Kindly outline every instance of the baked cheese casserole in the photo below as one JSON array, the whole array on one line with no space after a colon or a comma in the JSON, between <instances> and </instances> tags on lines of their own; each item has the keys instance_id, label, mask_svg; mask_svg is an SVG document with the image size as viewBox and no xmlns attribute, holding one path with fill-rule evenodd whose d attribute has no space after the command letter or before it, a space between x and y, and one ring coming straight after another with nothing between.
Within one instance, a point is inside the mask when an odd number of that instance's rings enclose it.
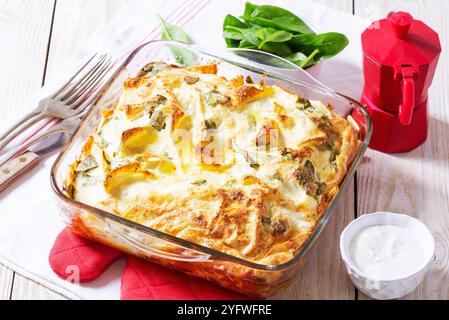
<instances>
[{"instance_id":1,"label":"baked cheese casserole","mask_svg":"<svg viewBox=\"0 0 449 320\"><path fill-rule=\"evenodd\" d=\"M277 86L269 86L241 76L230 79L217 75L217 65L213 64L186 68L156 62L148 64L135 78L125 80L122 94L113 108L103 112L103 116L95 131L87 140L78 159L72 166L65 190L71 198L141 224L198 244L247 260L265 265L280 264L292 259L311 234L332 199L336 194L359 145L356 132L348 122L333 111L331 106L318 101L311 101Z\"/></svg>"}]
</instances>

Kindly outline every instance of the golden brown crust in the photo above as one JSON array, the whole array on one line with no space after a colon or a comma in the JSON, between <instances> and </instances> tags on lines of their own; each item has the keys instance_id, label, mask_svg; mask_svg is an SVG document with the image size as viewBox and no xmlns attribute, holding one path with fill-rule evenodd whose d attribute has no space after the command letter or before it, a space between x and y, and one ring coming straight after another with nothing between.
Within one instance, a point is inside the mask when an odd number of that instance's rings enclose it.
<instances>
[{"instance_id":1,"label":"golden brown crust","mask_svg":"<svg viewBox=\"0 0 449 320\"><path fill-rule=\"evenodd\" d=\"M67 190L70 196L106 208L122 217L181 238L251 261L263 264L280 264L291 260L311 235L336 194L358 147L359 142L355 131L346 120L333 113L330 107L317 103L313 105L301 97L281 89L260 84L245 83L242 75L229 80L216 75L218 67L214 64L183 69L164 66L157 72L156 64L150 64L152 71L126 81L124 95L114 110L106 112L102 122L94 135L86 142L78 161L69 174ZM78 193L72 192L77 188L82 191L83 187L77 180L76 167L88 156L101 159L96 166L91 163L83 174L90 176L88 188L98 188L99 198L86 200L82 195L91 196L92 192ZM191 160L185 160L181 150L185 145L192 148L194 156ZM185 130L182 143L174 138L176 129ZM101 185L92 187L96 180L103 181Z\"/></svg>"},{"instance_id":2,"label":"golden brown crust","mask_svg":"<svg viewBox=\"0 0 449 320\"><path fill-rule=\"evenodd\" d=\"M201 65L199 66L195 66L184 68L188 71L192 72L196 72L204 74L217 74L218 70L218 68L217 64L213 63L215 64Z\"/></svg>"}]
</instances>

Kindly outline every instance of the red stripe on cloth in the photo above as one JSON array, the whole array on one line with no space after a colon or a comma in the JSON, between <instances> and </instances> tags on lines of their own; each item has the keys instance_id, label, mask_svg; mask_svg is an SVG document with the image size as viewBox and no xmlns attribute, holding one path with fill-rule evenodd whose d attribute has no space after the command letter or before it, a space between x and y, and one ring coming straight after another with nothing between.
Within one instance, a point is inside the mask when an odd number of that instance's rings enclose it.
<instances>
[{"instance_id":1,"label":"red stripe on cloth","mask_svg":"<svg viewBox=\"0 0 449 320\"><path fill-rule=\"evenodd\" d=\"M211 0L200 0L198 1L193 0L189 1L185 1L168 15L164 19L173 24L180 24L182 20L186 20L181 24L183 25L192 20L205 6L211 2ZM33 132L32 134L21 141L20 144L26 143L36 135L47 128L51 128L59 122L57 119L50 119ZM150 33L142 42L154 40L160 35L161 31L160 26L156 26ZM183 10L189 6L190 10ZM49 125L53 122L53 123L50 127Z\"/></svg>"},{"instance_id":2,"label":"red stripe on cloth","mask_svg":"<svg viewBox=\"0 0 449 320\"><path fill-rule=\"evenodd\" d=\"M188 15L184 15L185 21L182 22L182 18L179 22L175 23L178 25L184 26L194 18L204 7L212 1L212 0L204 0L199 3L198 2L198 6L194 7L188 12L190 14ZM158 52L154 52L153 55L149 56L148 59L150 60L155 57L157 56Z\"/></svg>"},{"instance_id":3,"label":"red stripe on cloth","mask_svg":"<svg viewBox=\"0 0 449 320\"><path fill-rule=\"evenodd\" d=\"M174 23L175 19L179 17L181 13L182 14L185 13L185 9L192 6L195 6L194 2L197 2L197 0L192 0L190 1L186 1L184 2L166 17L164 17L163 16L164 20L171 22L169 23ZM151 32L151 33L146 36L145 37L141 42L142 43L146 42L153 39L159 35L161 31L161 29L159 25L157 25ZM200 2L204 0L199 0Z\"/></svg>"},{"instance_id":4,"label":"red stripe on cloth","mask_svg":"<svg viewBox=\"0 0 449 320\"><path fill-rule=\"evenodd\" d=\"M185 25L193 19L203 8L209 4L212 0L205 0L207 1L203 1L202 5L199 5L201 6L195 8L196 10L194 14L192 16L188 17L186 21L180 22L179 23L183 26Z\"/></svg>"}]
</instances>

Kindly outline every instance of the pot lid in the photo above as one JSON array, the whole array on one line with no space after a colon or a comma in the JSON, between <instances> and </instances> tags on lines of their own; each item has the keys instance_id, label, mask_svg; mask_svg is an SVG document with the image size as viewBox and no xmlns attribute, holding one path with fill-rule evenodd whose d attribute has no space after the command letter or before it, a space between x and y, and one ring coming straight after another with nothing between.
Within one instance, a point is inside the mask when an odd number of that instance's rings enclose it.
<instances>
[{"instance_id":1,"label":"pot lid","mask_svg":"<svg viewBox=\"0 0 449 320\"><path fill-rule=\"evenodd\" d=\"M399 64L412 64L416 67L429 64L438 57L441 51L441 47L438 35L434 30L421 21L414 19L409 13L403 12L391 12L386 19L373 22L362 34L362 45L364 54L376 61L379 65L396 66Z\"/></svg>"}]
</instances>

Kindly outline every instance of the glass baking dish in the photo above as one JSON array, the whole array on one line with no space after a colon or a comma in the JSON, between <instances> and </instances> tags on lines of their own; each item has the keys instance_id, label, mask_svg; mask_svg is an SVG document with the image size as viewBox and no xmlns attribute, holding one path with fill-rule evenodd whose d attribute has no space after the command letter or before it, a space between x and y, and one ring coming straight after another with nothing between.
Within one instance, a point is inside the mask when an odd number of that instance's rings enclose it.
<instances>
[{"instance_id":1,"label":"glass baking dish","mask_svg":"<svg viewBox=\"0 0 449 320\"><path fill-rule=\"evenodd\" d=\"M51 182L63 220L74 231L83 236L168 267L215 282L225 287L251 296L262 297L269 296L288 284L303 261L305 256L326 224L336 204L352 178L368 145L372 130L371 123L367 110L356 101L338 93L303 82L294 79L298 77L297 68L289 63L274 56L250 50L210 50L168 41L152 41L140 46L132 52L114 74L101 94L97 102L57 159L51 171ZM200 64L212 60L218 63L219 74L230 78L239 74L248 75L255 81L263 80L268 84L276 84L293 91L308 99L317 99L333 105L337 113L347 118L359 134L360 146L355 158L350 166L338 192L332 201L310 237L292 260L279 265L262 265L217 251L144 226L69 198L64 190L64 184L71 164L76 160L86 139L92 134L102 115L103 110L112 108L117 98L121 93L123 83L126 78L135 76L149 61L163 61L167 63L176 63L169 48L175 44L190 50L198 56Z\"/></svg>"}]
</instances>

